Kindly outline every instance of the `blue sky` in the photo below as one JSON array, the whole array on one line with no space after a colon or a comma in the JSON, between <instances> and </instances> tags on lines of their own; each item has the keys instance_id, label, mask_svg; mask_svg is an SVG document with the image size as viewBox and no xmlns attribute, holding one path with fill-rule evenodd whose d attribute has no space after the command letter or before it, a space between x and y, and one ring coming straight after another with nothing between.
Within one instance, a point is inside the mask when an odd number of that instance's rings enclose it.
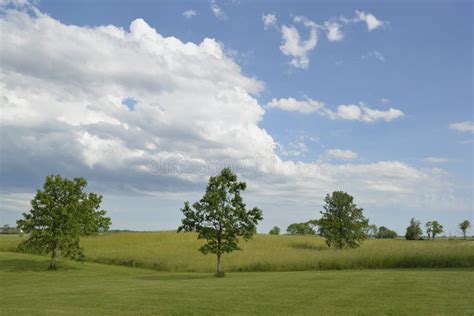
<instances>
[{"instance_id":1,"label":"blue sky","mask_svg":"<svg viewBox=\"0 0 474 316\"><path fill-rule=\"evenodd\" d=\"M249 186L248 205L262 207L265 219L259 230L317 217L325 194L334 189L344 189L353 194L375 224L388 226L402 232L412 216L424 221L438 219L445 225L447 234L457 234L457 222L473 218L473 145L472 3L465 1L410 2L284 1L165 1L42 1L31 4L2 3L2 21L11 33L30 27L39 31L18 44L12 34L2 46L2 78L9 77L3 91L5 116L2 122L2 183L1 221L12 224L48 173L88 177L92 189L101 191L116 228L151 229L173 229L179 222L179 208L184 200L198 199L204 189L206 177L199 174L172 174L142 173L143 161L155 161L164 154L210 165L214 160L231 159L239 166L246 160L258 157L271 147L277 149L271 163L293 170L286 173L257 170L241 173ZM110 25L137 40L119 38L115 57L106 48L113 42L97 27ZM218 94L215 109L206 114L206 103L196 104L191 100L201 100L195 89L203 80L215 83L216 87L205 84L202 100ZM184 43L204 44L205 39L214 39L213 44L203 47L199 61L188 57ZM330 41L326 22L337 23L343 36ZM309 177L294 171L294 163L313 168ZM186 83L178 74L187 71L201 80ZM24 114L43 106L42 120ZM295 30L302 40L285 51L284 45L294 39ZM161 122L152 106L157 102L165 114ZM212 58L216 49L225 56L225 64ZM364 112L369 116L349 117L348 109ZM161 38L175 37L179 43L162 45ZM28 150L31 139L42 146L43 150ZM313 31L315 42L302 52L303 41L311 40ZM77 137L77 141L66 146L62 137ZM89 85L92 81L104 89L102 94ZM162 93L160 89L175 81L177 85ZM270 15L275 23L264 25L263 18ZM75 45L79 42L92 48L89 52ZM136 19L143 19L132 31L130 24ZM202 133L207 117L212 128ZM44 89L51 89L51 94L38 97ZM14 53L23 44L24 55ZM285 27L291 33L292 39L284 36ZM61 26L47 33L55 22ZM24 91L22 96L12 94L14 90ZM14 139L26 140L22 147ZM117 79L123 72L126 79ZM39 91L32 88L39 82Z\"/></svg>"}]
</instances>

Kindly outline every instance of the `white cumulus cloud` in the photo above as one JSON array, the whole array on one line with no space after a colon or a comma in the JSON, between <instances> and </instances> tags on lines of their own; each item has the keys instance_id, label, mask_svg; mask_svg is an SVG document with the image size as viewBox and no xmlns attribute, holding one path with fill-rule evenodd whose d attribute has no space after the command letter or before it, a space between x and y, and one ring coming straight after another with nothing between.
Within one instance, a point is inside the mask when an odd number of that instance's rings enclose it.
<instances>
[{"instance_id":1,"label":"white cumulus cloud","mask_svg":"<svg viewBox=\"0 0 474 316\"><path fill-rule=\"evenodd\" d=\"M336 118L350 120L354 120L368 122L372 122L381 120L384 121L389 122L393 120L404 116L404 113L400 109L391 108L387 110L383 110L373 109L363 104L356 105L353 104L349 105L339 105L336 112L329 113L332 118Z\"/></svg>"},{"instance_id":2,"label":"white cumulus cloud","mask_svg":"<svg viewBox=\"0 0 474 316\"><path fill-rule=\"evenodd\" d=\"M366 205L410 205L416 203L440 206L453 202L450 196L452 186L445 176L434 169L418 169L398 161L381 161L363 164L306 163L283 160L273 137L260 125L265 111L255 96L264 88L259 80L244 75L235 60L227 54L224 45L208 37L197 43L184 42L175 37L162 35L142 19L133 20L128 29L115 26L71 26L39 12L33 15L17 10L8 10L0 16L2 35L0 73L0 139L2 151L0 179L4 196L10 192L34 192L33 183L40 185L45 175L58 173L68 176L84 176L103 194L122 192L129 194L179 192L201 192L209 176L225 166L232 166L249 185L248 195L272 203L284 199L300 203L322 199L326 193L336 190L347 190ZM347 112L345 107L331 112L322 102L289 100L285 103L275 99L275 107L318 113L335 119ZM350 118L365 121L387 119L401 114L394 108L387 112L357 105L359 111ZM287 147L295 155L304 155L310 149L301 142ZM125 100L134 100L133 112L124 104ZM310 24L306 21L297 19L296 23Z\"/></svg>"},{"instance_id":3,"label":"white cumulus cloud","mask_svg":"<svg viewBox=\"0 0 474 316\"><path fill-rule=\"evenodd\" d=\"M467 132L474 133L474 123L469 121L465 121L463 122L453 123L449 125L449 128L460 132Z\"/></svg>"},{"instance_id":4,"label":"white cumulus cloud","mask_svg":"<svg viewBox=\"0 0 474 316\"><path fill-rule=\"evenodd\" d=\"M366 23L368 31L370 32L371 31L381 27L384 25L384 22L376 18L373 14L364 12L365 11L358 11L357 9L356 14L355 21L362 21Z\"/></svg>"},{"instance_id":5,"label":"white cumulus cloud","mask_svg":"<svg viewBox=\"0 0 474 316\"><path fill-rule=\"evenodd\" d=\"M299 32L294 25L288 26L284 25L281 27L282 37L282 44L280 48L284 55L291 56L292 58L290 64L296 68L307 69L309 65L309 58L308 56L309 52L315 48L318 42L317 27L316 23L302 16L297 16L292 20L296 24L302 24L309 29L309 38L305 40L302 39Z\"/></svg>"},{"instance_id":6,"label":"white cumulus cloud","mask_svg":"<svg viewBox=\"0 0 474 316\"><path fill-rule=\"evenodd\" d=\"M325 29L327 37L330 42L339 41L343 39L343 34L341 28L342 27L340 23L333 21L326 21L324 24Z\"/></svg>"}]
</instances>

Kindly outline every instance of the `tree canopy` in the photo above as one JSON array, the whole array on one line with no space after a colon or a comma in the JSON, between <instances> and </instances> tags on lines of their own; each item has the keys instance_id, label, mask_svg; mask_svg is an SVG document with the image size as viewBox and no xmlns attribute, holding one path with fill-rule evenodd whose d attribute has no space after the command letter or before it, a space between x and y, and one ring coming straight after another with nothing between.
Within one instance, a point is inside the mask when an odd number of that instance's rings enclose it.
<instances>
[{"instance_id":1,"label":"tree canopy","mask_svg":"<svg viewBox=\"0 0 474 316\"><path fill-rule=\"evenodd\" d=\"M397 237L397 233L395 231L391 230L384 226L381 226L375 236L377 238L385 239L388 238L395 238Z\"/></svg>"},{"instance_id":2,"label":"tree canopy","mask_svg":"<svg viewBox=\"0 0 474 316\"><path fill-rule=\"evenodd\" d=\"M334 191L331 196L328 194L325 199L324 211L320 212L323 216L316 221L319 228L319 233L326 238L326 242L329 247L334 246L339 249L346 247L354 248L359 246L362 241L367 238L365 231L368 225L368 221L363 214L363 209L358 207L353 201L353 197L347 193L342 191Z\"/></svg>"},{"instance_id":3,"label":"tree canopy","mask_svg":"<svg viewBox=\"0 0 474 316\"><path fill-rule=\"evenodd\" d=\"M108 230L112 220L105 216L106 210L99 210L102 200L102 196L95 193L89 193L83 192L88 182L82 178L67 179L57 175L47 176L42 190L38 190L31 203L31 210L27 213L23 213L23 218L17 221L18 228L31 235L19 245L20 249L44 253L51 253L50 269L56 269L56 258L59 251L62 256L73 259L82 260L84 255L79 243L80 236Z\"/></svg>"},{"instance_id":4,"label":"tree canopy","mask_svg":"<svg viewBox=\"0 0 474 316\"><path fill-rule=\"evenodd\" d=\"M305 222L301 223L296 223L290 224L287 228L287 234L292 235L313 235L317 234L311 222Z\"/></svg>"},{"instance_id":5,"label":"tree canopy","mask_svg":"<svg viewBox=\"0 0 474 316\"><path fill-rule=\"evenodd\" d=\"M444 230L442 225L437 221L429 221L425 224L427 235L428 235L428 239L430 239L430 236L434 239L436 235L442 233Z\"/></svg>"},{"instance_id":6,"label":"tree canopy","mask_svg":"<svg viewBox=\"0 0 474 316\"><path fill-rule=\"evenodd\" d=\"M465 240L466 238L466 233L470 226L471 226L471 222L470 224L469 220L465 220L459 224L459 226L461 230L463 232L463 236Z\"/></svg>"},{"instance_id":7,"label":"tree canopy","mask_svg":"<svg viewBox=\"0 0 474 316\"><path fill-rule=\"evenodd\" d=\"M269 232L270 235L279 235L281 230L280 229L278 226L274 226Z\"/></svg>"},{"instance_id":8,"label":"tree canopy","mask_svg":"<svg viewBox=\"0 0 474 316\"><path fill-rule=\"evenodd\" d=\"M412 218L410 221L410 225L407 227L405 237L408 240L417 240L421 239L422 231L422 230L420 227L420 221L416 220L414 219L416 218Z\"/></svg>"},{"instance_id":9,"label":"tree canopy","mask_svg":"<svg viewBox=\"0 0 474 316\"><path fill-rule=\"evenodd\" d=\"M373 224L370 224L366 227L365 232L368 238L369 237L375 237L378 232L378 228L377 225Z\"/></svg>"},{"instance_id":10,"label":"tree canopy","mask_svg":"<svg viewBox=\"0 0 474 316\"><path fill-rule=\"evenodd\" d=\"M216 276L222 276L221 265L221 258L222 254L231 252L235 250L241 250L238 246L238 237L248 240L254 235L258 222L263 219L261 210L256 207L248 211L241 196L241 191L246 190L246 183L237 181L237 176L232 172L230 168L224 168L219 175L210 177L205 194L200 201L196 202L191 206L189 202L185 202L184 208L180 209L183 213L182 225L178 228L178 232L182 231L197 232L199 239L204 239L207 241L199 250L204 254L212 253L217 255L217 259Z\"/></svg>"}]
</instances>

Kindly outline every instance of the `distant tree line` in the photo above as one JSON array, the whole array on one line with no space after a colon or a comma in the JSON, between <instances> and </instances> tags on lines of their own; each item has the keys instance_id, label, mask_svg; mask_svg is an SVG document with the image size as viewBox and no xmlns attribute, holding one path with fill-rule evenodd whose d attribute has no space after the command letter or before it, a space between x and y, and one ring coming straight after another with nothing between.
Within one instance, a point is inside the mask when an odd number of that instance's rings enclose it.
<instances>
[{"instance_id":1,"label":"distant tree line","mask_svg":"<svg viewBox=\"0 0 474 316\"><path fill-rule=\"evenodd\" d=\"M0 229L0 234L20 234L22 233L21 229L20 229L16 227L12 227L7 224L6 225L2 225L4 226Z\"/></svg>"},{"instance_id":2,"label":"distant tree line","mask_svg":"<svg viewBox=\"0 0 474 316\"><path fill-rule=\"evenodd\" d=\"M423 231L421 227L421 222L412 217L409 225L406 230L405 237L408 240L419 240L423 239ZM444 232L444 227L438 221L434 220L433 221L429 221L425 223L426 235L428 240L433 239L438 235ZM459 228L463 234L463 238L466 239L466 234L467 230L472 226L469 220L465 220L459 224Z\"/></svg>"},{"instance_id":3,"label":"distant tree line","mask_svg":"<svg viewBox=\"0 0 474 316\"><path fill-rule=\"evenodd\" d=\"M384 226L377 227L376 225L366 223L360 218L361 221L358 226L353 223L351 227L348 217L341 213L337 213L337 216L332 215L332 220L334 224L333 231L334 229L337 235L340 229L342 231L346 230L353 233L358 232L362 229L366 238L390 239L397 238L398 236L397 232ZM306 222L296 223L291 224L287 227L286 232L289 235L318 235L327 237L329 233L324 234L324 229L332 226L327 221L315 220L311 220ZM424 239L420 221L412 218L404 236L408 240L419 240ZM434 220L432 221L428 221L425 225L427 240L434 239L438 235L444 232L444 227L438 221ZM471 226L470 221L466 220L459 224L459 228L463 234L463 238L466 239L466 232ZM269 233L277 236L280 232L280 228L278 226L274 226ZM335 223L340 223L339 227Z\"/></svg>"}]
</instances>

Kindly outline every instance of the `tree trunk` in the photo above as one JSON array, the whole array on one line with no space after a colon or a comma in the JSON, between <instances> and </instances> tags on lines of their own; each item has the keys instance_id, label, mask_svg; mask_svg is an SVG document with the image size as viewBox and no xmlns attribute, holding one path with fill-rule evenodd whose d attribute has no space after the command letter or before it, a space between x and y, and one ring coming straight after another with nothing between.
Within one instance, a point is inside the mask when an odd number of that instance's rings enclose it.
<instances>
[{"instance_id":1,"label":"tree trunk","mask_svg":"<svg viewBox=\"0 0 474 316\"><path fill-rule=\"evenodd\" d=\"M221 253L217 254L217 260L216 275L218 275L218 277L221 273L221 254L219 254Z\"/></svg>"},{"instance_id":2,"label":"tree trunk","mask_svg":"<svg viewBox=\"0 0 474 316\"><path fill-rule=\"evenodd\" d=\"M56 248L54 248L52 252L51 261L49 266L49 270L56 270Z\"/></svg>"},{"instance_id":3,"label":"tree trunk","mask_svg":"<svg viewBox=\"0 0 474 316\"><path fill-rule=\"evenodd\" d=\"M221 249L222 227L219 223L219 229L217 235L217 254L216 252L217 258L216 273L216 277L222 277L224 276L221 270L221 256L222 254Z\"/></svg>"},{"instance_id":4,"label":"tree trunk","mask_svg":"<svg viewBox=\"0 0 474 316\"><path fill-rule=\"evenodd\" d=\"M466 239L466 232L467 231L463 230L463 235L465 241Z\"/></svg>"}]
</instances>

